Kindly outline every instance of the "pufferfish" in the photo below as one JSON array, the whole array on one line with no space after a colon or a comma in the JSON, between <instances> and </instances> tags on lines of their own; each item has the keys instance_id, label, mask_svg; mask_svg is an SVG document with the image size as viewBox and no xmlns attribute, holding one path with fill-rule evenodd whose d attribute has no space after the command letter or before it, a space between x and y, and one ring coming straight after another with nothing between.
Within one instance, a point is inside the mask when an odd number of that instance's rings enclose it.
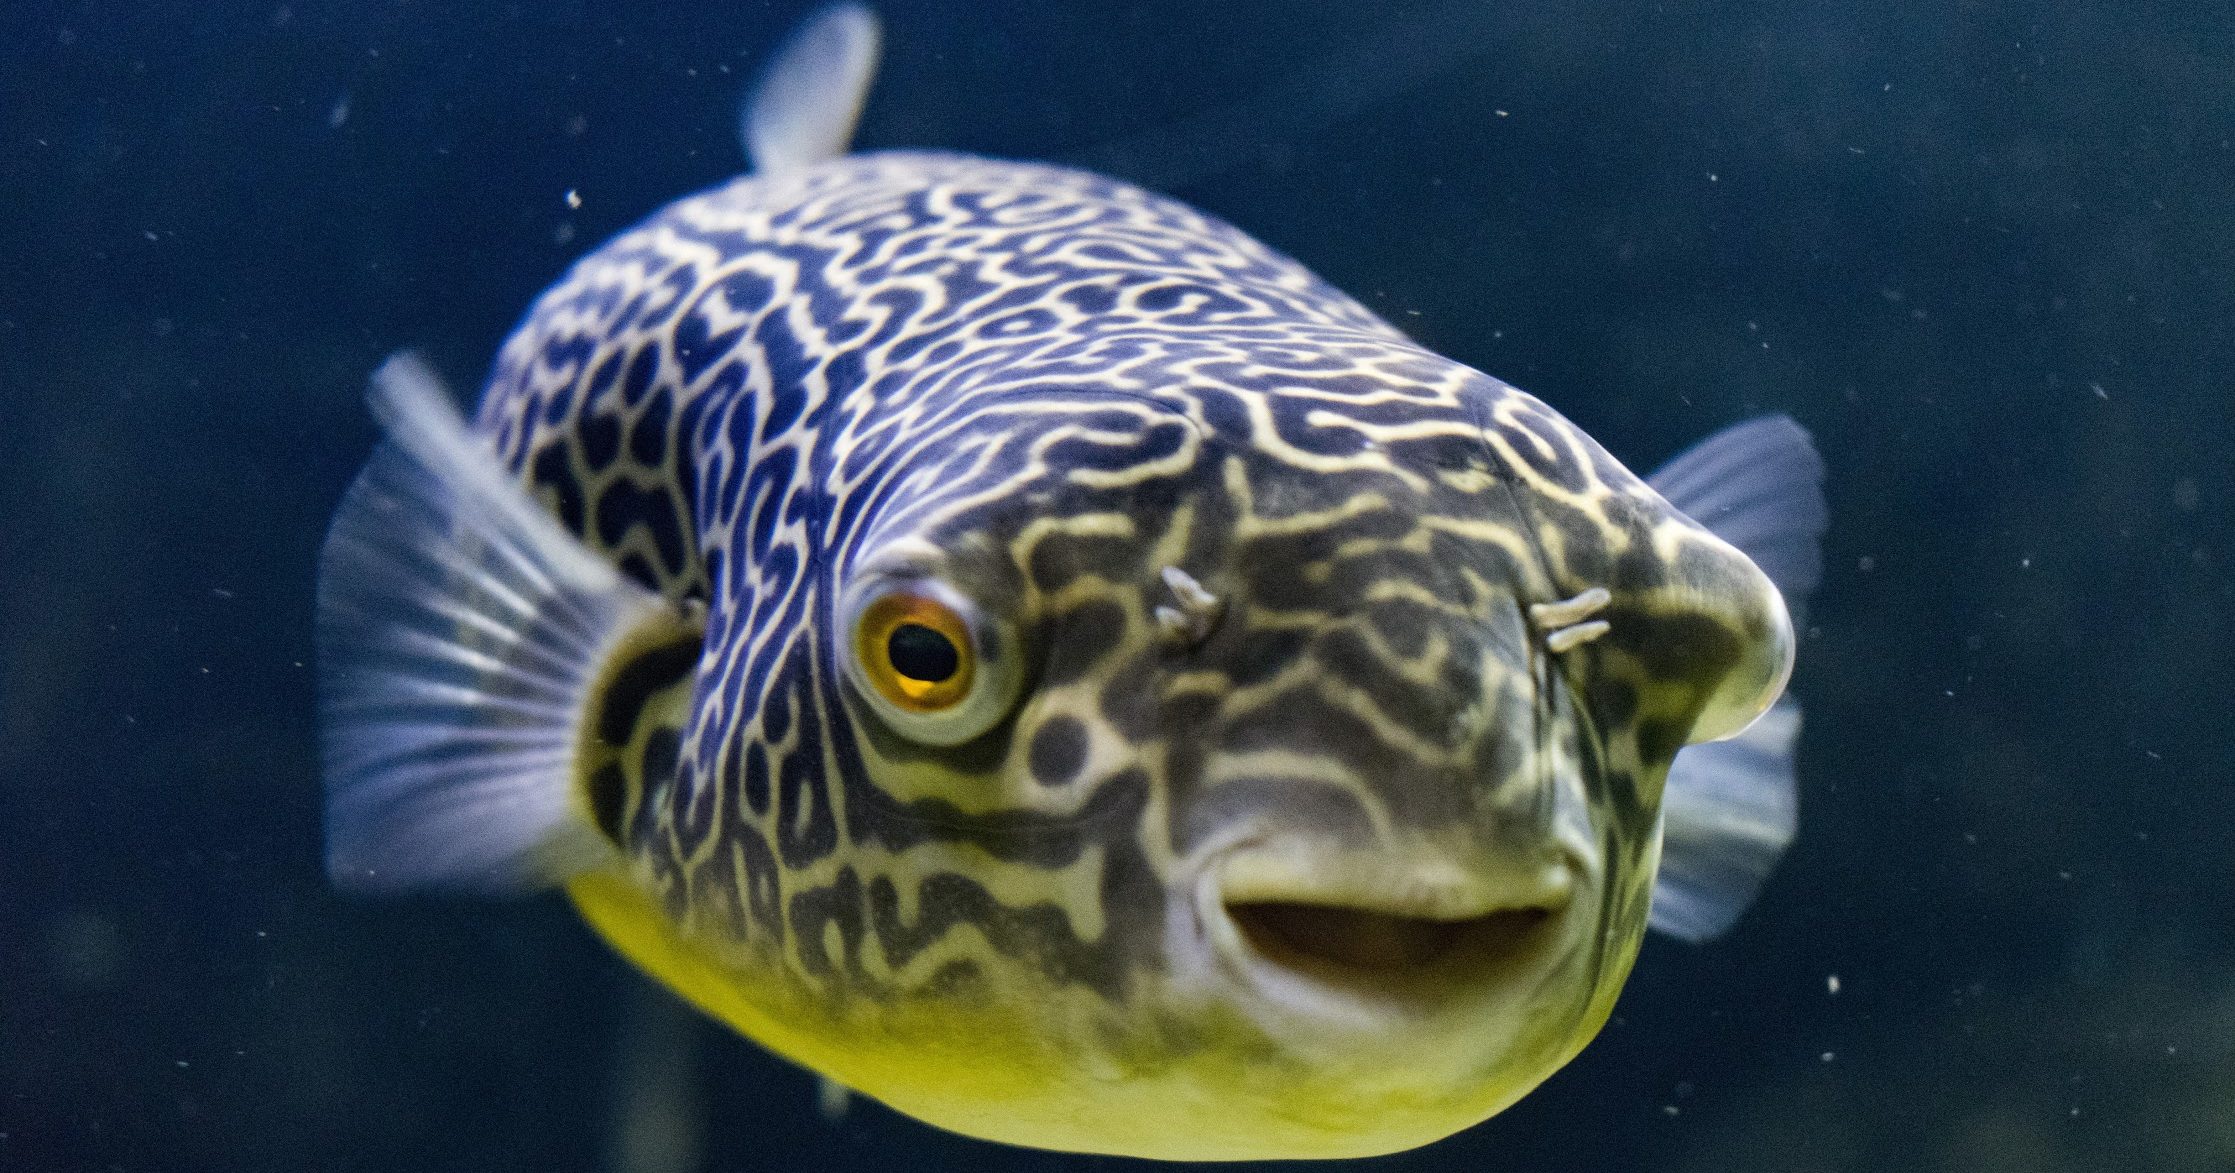
<instances>
[{"instance_id":1,"label":"pufferfish","mask_svg":"<svg viewBox=\"0 0 2235 1173\"><path fill-rule=\"evenodd\" d=\"M562 889L611 946L698 1007L786 1058L936 1126L1018 1145L1172 1159L1312 1158L1388 1153L1440 1139L1505 1109L1577 1054L1607 1019L1649 925L1695 940L1727 927L1795 831L1792 607L1815 580L1823 471L1804 431L1783 417L1738 424L1643 481L1537 398L1425 349L1293 261L1208 215L1123 182L1070 169L941 153L845 153L880 41L867 11L838 6L795 33L745 105L753 174L674 204L590 254L536 302L500 352L471 425L415 359L391 360L370 393L387 438L341 504L321 558L317 615L330 875L351 891Z\"/></svg>"}]
</instances>

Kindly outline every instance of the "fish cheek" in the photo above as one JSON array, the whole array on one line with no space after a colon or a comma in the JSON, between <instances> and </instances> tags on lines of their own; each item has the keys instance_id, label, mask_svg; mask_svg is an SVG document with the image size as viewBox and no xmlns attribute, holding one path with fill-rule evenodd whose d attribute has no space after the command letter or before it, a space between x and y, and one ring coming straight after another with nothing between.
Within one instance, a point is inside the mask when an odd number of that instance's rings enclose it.
<instances>
[{"instance_id":1,"label":"fish cheek","mask_svg":"<svg viewBox=\"0 0 2235 1173\"><path fill-rule=\"evenodd\" d=\"M1627 730L1641 765L1664 768L1690 739L1703 710L1719 686L1745 660L1746 644L1741 635L1713 616L1698 611L1650 609L1617 604L1604 614L1611 626L1606 636L1590 645L1585 656L1590 667L1581 692L1599 728L1608 736Z\"/></svg>"},{"instance_id":2,"label":"fish cheek","mask_svg":"<svg viewBox=\"0 0 2235 1173\"><path fill-rule=\"evenodd\" d=\"M1659 584L1630 600L1640 639L1631 645L1653 684L1688 688L1696 695L1689 718L1677 732L1677 745L1722 739L1740 732L1778 697L1791 668L1794 646L1791 623L1779 590L1746 555L1688 521L1679 520L1673 533L1665 529L1646 549L1675 547L1652 580ZM1677 723L1674 711L1656 710L1650 715ZM1617 618L1614 631L1622 633L1624 620Z\"/></svg>"}]
</instances>

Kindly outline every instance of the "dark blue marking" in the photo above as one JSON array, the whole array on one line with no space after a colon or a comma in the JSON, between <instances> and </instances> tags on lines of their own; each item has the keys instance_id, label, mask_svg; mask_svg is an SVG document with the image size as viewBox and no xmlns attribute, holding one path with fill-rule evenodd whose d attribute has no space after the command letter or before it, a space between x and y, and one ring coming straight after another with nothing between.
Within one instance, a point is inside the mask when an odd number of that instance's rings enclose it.
<instances>
[{"instance_id":1,"label":"dark blue marking","mask_svg":"<svg viewBox=\"0 0 2235 1173\"><path fill-rule=\"evenodd\" d=\"M1061 786L1075 779L1086 762L1089 738L1085 725L1075 717L1060 713L1044 722L1034 734L1028 746L1028 769L1035 781L1044 786Z\"/></svg>"},{"instance_id":2,"label":"dark blue marking","mask_svg":"<svg viewBox=\"0 0 2235 1173\"><path fill-rule=\"evenodd\" d=\"M913 326L923 303L923 296L914 289L904 287L880 292L868 298L868 305L886 310L883 321L875 333L861 343L859 349L872 350L889 343L888 362L895 367L903 365L920 350L940 336L934 332L921 332L896 341L899 335Z\"/></svg>"},{"instance_id":3,"label":"dark blue marking","mask_svg":"<svg viewBox=\"0 0 2235 1173\"><path fill-rule=\"evenodd\" d=\"M587 796L595 825L608 841L617 845L623 842L620 824L626 797L626 784L623 770L619 761L608 761L591 775L586 784Z\"/></svg>"},{"instance_id":4,"label":"dark blue marking","mask_svg":"<svg viewBox=\"0 0 2235 1173\"><path fill-rule=\"evenodd\" d=\"M777 763L777 800L779 807L775 814L778 855L788 866L802 867L830 853L838 844L838 829L822 766L823 739L820 721L812 706L801 706L798 727L799 737L794 747ZM806 658L796 654L787 662L786 678L778 683L780 690L803 686Z\"/></svg>"},{"instance_id":5,"label":"dark blue marking","mask_svg":"<svg viewBox=\"0 0 2235 1173\"><path fill-rule=\"evenodd\" d=\"M780 868L774 853L761 835L747 831L738 835L737 839L746 879L745 903L752 923L773 939L780 940L785 934L780 892Z\"/></svg>"},{"instance_id":6,"label":"dark blue marking","mask_svg":"<svg viewBox=\"0 0 2235 1173\"><path fill-rule=\"evenodd\" d=\"M657 571L637 551L630 551L619 560L618 567L624 575L648 589L659 590L660 577Z\"/></svg>"},{"instance_id":7,"label":"dark blue marking","mask_svg":"<svg viewBox=\"0 0 2235 1173\"><path fill-rule=\"evenodd\" d=\"M754 332L754 341L761 348L770 371L772 384L767 409L758 433L759 442L764 444L777 435L790 429L798 422L808 402L808 392L802 380L813 365L808 361L805 349L779 315L768 315Z\"/></svg>"},{"instance_id":8,"label":"dark blue marking","mask_svg":"<svg viewBox=\"0 0 2235 1173\"><path fill-rule=\"evenodd\" d=\"M673 825L687 857L714 831L718 787L711 784L709 779L698 778L695 785L686 788L678 784L673 791L674 812Z\"/></svg>"},{"instance_id":9,"label":"dark blue marking","mask_svg":"<svg viewBox=\"0 0 2235 1173\"><path fill-rule=\"evenodd\" d=\"M822 334L826 344L832 343L831 332L839 327L853 307L852 299L819 280L815 275L841 261L833 250L794 248L787 253L797 265L802 277L798 289L808 314L808 321L816 331Z\"/></svg>"},{"instance_id":10,"label":"dark blue marking","mask_svg":"<svg viewBox=\"0 0 2235 1173\"><path fill-rule=\"evenodd\" d=\"M600 541L609 548L618 546L632 527L642 525L651 533L661 562L671 576L683 573L686 555L684 538L673 500L663 488L643 489L625 477L614 480L600 494L596 508L596 531Z\"/></svg>"},{"instance_id":11,"label":"dark blue marking","mask_svg":"<svg viewBox=\"0 0 2235 1173\"><path fill-rule=\"evenodd\" d=\"M580 534L584 532L584 503L580 487L575 478L567 447L562 439L545 445L534 457L532 468L532 482L535 486L552 490L555 496L558 515L562 525L570 532Z\"/></svg>"},{"instance_id":12,"label":"dark blue marking","mask_svg":"<svg viewBox=\"0 0 2235 1173\"><path fill-rule=\"evenodd\" d=\"M584 460L591 474L601 473L610 467L619 453L621 445L621 425L617 417L597 410L592 405L586 405L579 418L578 431Z\"/></svg>"},{"instance_id":13,"label":"dark blue marking","mask_svg":"<svg viewBox=\"0 0 2235 1173\"><path fill-rule=\"evenodd\" d=\"M716 335L705 310L710 301L719 300L726 308L725 313L753 313L765 308L774 296L775 286L767 277L739 270L728 274L693 300L690 310L675 323L671 332L672 343L684 384L694 384L703 373L733 354L743 333L743 327L727 329Z\"/></svg>"},{"instance_id":14,"label":"dark blue marking","mask_svg":"<svg viewBox=\"0 0 2235 1173\"><path fill-rule=\"evenodd\" d=\"M631 328L635 322L642 314L649 297L648 291L640 291L632 296L614 312L606 333L610 336ZM614 290L607 298L606 306L611 307L612 302L618 295L619 290Z\"/></svg>"},{"instance_id":15,"label":"dark blue marking","mask_svg":"<svg viewBox=\"0 0 2235 1173\"><path fill-rule=\"evenodd\" d=\"M748 561L757 564L764 562L773 548L781 521L781 496L786 482L773 478L756 477L750 484L748 505L737 519L744 529L745 553Z\"/></svg>"},{"instance_id":16,"label":"dark blue marking","mask_svg":"<svg viewBox=\"0 0 2235 1173\"><path fill-rule=\"evenodd\" d=\"M777 689L770 694L760 713L763 733L766 739L772 742L782 742L788 734L792 725L793 709L793 695L784 689Z\"/></svg>"},{"instance_id":17,"label":"dark blue marking","mask_svg":"<svg viewBox=\"0 0 2235 1173\"><path fill-rule=\"evenodd\" d=\"M708 476L708 485L713 485L713 500L706 500L708 511L715 516L715 523L724 527L735 524L744 514L744 497L755 463L744 455L745 449L731 445L713 445L700 445L700 451L710 451L718 446L725 450L716 455L722 462L707 468L714 476Z\"/></svg>"},{"instance_id":18,"label":"dark blue marking","mask_svg":"<svg viewBox=\"0 0 2235 1173\"><path fill-rule=\"evenodd\" d=\"M721 387L709 388L708 393L693 397L684 407L678 418L674 434L676 443L682 446L677 474L672 480L681 497L684 517L695 526L703 524L698 508L701 479L695 467L698 453L706 451L707 446L696 443L701 418L711 395L727 393Z\"/></svg>"},{"instance_id":19,"label":"dark blue marking","mask_svg":"<svg viewBox=\"0 0 2235 1173\"><path fill-rule=\"evenodd\" d=\"M724 549L717 547L703 552L703 567L709 595L721 595L727 585L726 573L729 567ZM710 623L726 626L728 613L726 608L721 618L710 617Z\"/></svg>"},{"instance_id":20,"label":"dark blue marking","mask_svg":"<svg viewBox=\"0 0 2235 1173\"><path fill-rule=\"evenodd\" d=\"M610 313L621 292L614 286L585 286L578 288L564 304L569 312L587 318L601 318Z\"/></svg>"},{"instance_id":21,"label":"dark blue marking","mask_svg":"<svg viewBox=\"0 0 2235 1173\"><path fill-rule=\"evenodd\" d=\"M701 279L696 266L683 265L661 277L659 287L668 295L657 299L656 308L642 308L652 303L651 290L641 294L631 302L631 310L622 324L631 324L645 331L657 330L686 306L690 292L699 286Z\"/></svg>"},{"instance_id":22,"label":"dark blue marking","mask_svg":"<svg viewBox=\"0 0 2235 1173\"><path fill-rule=\"evenodd\" d=\"M718 670L709 690L712 695L709 708L726 721L744 712L741 702L743 681L747 670L746 657L732 654L720 658ZM709 632L709 644L725 649L734 647L738 638L734 632L748 629L742 624L735 626L716 621L723 631L719 634ZM741 606L738 613L745 613Z\"/></svg>"},{"instance_id":23,"label":"dark blue marking","mask_svg":"<svg viewBox=\"0 0 2235 1173\"><path fill-rule=\"evenodd\" d=\"M862 476L879 465L892 447L898 434L898 429L884 429L863 435L847 454L840 466L840 478L849 483L857 482Z\"/></svg>"},{"instance_id":24,"label":"dark blue marking","mask_svg":"<svg viewBox=\"0 0 2235 1173\"><path fill-rule=\"evenodd\" d=\"M882 444L875 450L881 466L871 470L864 484L837 504L839 531L848 534L859 533L863 518L881 515L891 498L901 490L902 472L926 462L935 463L950 454L953 441L951 436L945 441L897 450ZM980 402L987 412L1014 401L1047 403L1068 392L1068 388L1046 387L1020 389L981 397ZM1073 416L1060 412L1044 412L1026 420L1007 424L1003 439L1012 443L1023 443L1043 428L1066 422ZM1119 427L1137 426L1137 421L1129 417ZM1006 469L1002 461L991 461L995 469ZM1006 470L992 475L1007 476Z\"/></svg>"},{"instance_id":25,"label":"dark blue marking","mask_svg":"<svg viewBox=\"0 0 2235 1173\"><path fill-rule=\"evenodd\" d=\"M1149 463L1178 451L1184 444L1189 433L1189 424L1175 420L1153 426L1144 434L1137 432L1126 442L1117 444L1081 437L1067 439L1050 446L1046 455L1051 466L1062 469L1092 469L1116 472L1144 463ZM1126 417L1126 423L1138 427L1138 420Z\"/></svg>"},{"instance_id":26,"label":"dark blue marking","mask_svg":"<svg viewBox=\"0 0 2235 1173\"><path fill-rule=\"evenodd\" d=\"M672 777L676 786L688 790L700 789L699 778L690 763L680 761L680 736L674 728L660 727L648 733L639 761L640 776L647 787L659 785Z\"/></svg>"},{"instance_id":27,"label":"dark blue marking","mask_svg":"<svg viewBox=\"0 0 2235 1173\"><path fill-rule=\"evenodd\" d=\"M563 370L571 366L577 369L594 354L597 340L594 336L582 335L554 335L547 337L542 352L542 360L545 366L554 371Z\"/></svg>"},{"instance_id":28,"label":"dark blue marking","mask_svg":"<svg viewBox=\"0 0 2235 1173\"><path fill-rule=\"evenodd\" d=\"M940 275L946 287L945 307L932 321L946 321L968 312L974 318L979 309L970 303L997 293L1004 288L1000 282L979 279L971 268L944 257L930 259L919 268L925 269L946 268L950 271Z\"/></svg>"},{"instance_id":29,"label":"dark blue marking","mask_svg":"<svg viewBox=\"0 0 2235 1173\"><path fill-rule=\"evenodd\" d=\"M1026 958L1062 983L1086 985L1114 997L1121 990L1130 948L1137 937L1107 934L1091 944L1078 939L1062 909L1045 903L1018 908L1003 904L977 881L949 871L926 877L918 887L917 900L920 911L913 921L901 919L897 889L887 877L877 877L868 892L871 922L892 965L902 966L961 922L983 931L990 946L1005 956ZM1139 903L1126 891L1113 904Z\"/></svg>"},{"instance_id":30,"label":"dark blue marking","mask_svg":"<svg viewBox=\"0 0 2235 1173\"><path fill-rule=\"evenodd\" d=\"M630 427L628 445L631 457L640 466L657 469L664 465L670 442L669 427L672 417L672 396L666 388L661 388L647 402L644 409Z\"/></svg>"},{"instance_id":31,"label":"dark blue marking","mask_svg":"<svg viewBox=\"0 0 2235 1173\"><path fill-rule=\"evenodd\" d=\"M788 911L798 947L795 951L803 968L813 975L828 977L833 973L833 965L824 948L828 927L836 925L841 943L839 964L850 977L862 978L859 956L866 918L863 886L855 870L846 865L828 885L806 889L794 895Z\"/></svg>"},{"instance_id":32,"label":"dark blue marking","mask_svg":"<svg viewBox=\"0 0 2235 1173\"><path fill-rule=\"evenodd\" d=\"M865 362L864 351L858 348L838 352L830 356L824 363L824 379L828 396L834 400L841 399L857 388L864 380Z\"/></svg>"},{"instance_id":33,"label":"dark blue marking","mask_svg":"<svg viewBox=\"0 0 2235 1173\"><path fill-rule=\"evenodd\" d=\"M572 410L575 400L575 386L570 384L558 388L542 406L542 421L547 426L559 426Z\"/></svg>"},{"instance_id":34,"label":"dark blue marking","mask_svg":"<svg viewBox=\"0 0 2235 1173\"><path fill-rule=\"evenodd\" d=\"M1587 490L1590 471L1577 461L1565 440L1565 435L1554 420L1547 418L1550 409L1530 409L1509 413L1506 423L1500 425L1518 430L1534 440L1517 438L1510 446L1535 472L1565 489L1579 493ZM1548 459L1543 452L1548 449L1551 454Z\"/></svg>"},{"instance_id":35,"label":"dark blue marking","mask_svg":"<svg viewBox=\"0 0 2235 1173\"><path fill-rule=\"evenodd\" d=\"M761 569L760 596L753 601L749 630L756 632L795 631L806 621L807 597L817 592L792 590L798 571L796 556L788 546L775 552ZM724 680L725 696L732 711L743 711L744 698L753 698L755 704L765 703L770 688L778 686L776 662L782 641L770 638L758 646L734 675ZM805 674L794 659L789 673L798 678ZM796 679L788 686L805 689L805 681ZM802 716L810 710L800 705ZM732 606L741 605L735 600L729 601Z\"/></svg>"},{"instance_id":36,"label":"dark blue marking","mask_svg":"<svg viewBox=\"0 0 2235 1173\"><path fill-rule=\"evenodd\" d=\"M1204 422L1214 434L1248 436L1252 427L1245 401L1235 394L1215 385L1206 384L1197 388L1195 396Z\"/></svg>"},{"instance_id":37,"label":"dark blue marking","mask_svg":"<svg viewBox=\"0 0 2235 1173\"><path fill-rule=\"evenodd\" d=\"M719 760L718 783L725 793L735 795L741 793L742 784L741 773L746 746L742 741L730 741L720 744L711 736L700 740L701 747L719 744L716 754ZM702 713L701 720L707 716Z\"/></svg>"},{"instance_id":38,"label":"dark blue marking","mask_svg":"<svg viewBox=\"0 0 2235 1173\"><path fill-rule=\"evenodd\" d=\"M655 342L647 342L640 345L631 360L620 384L620 392L623 404L633 407L644 399L657 377L659 364L659 345Z\"/></svg>"},{"instance_id":39,"label":"dark blue marking","mask_svg":"<svg viewBox=\"0 0 2235 1173\"><path fill-rule=\"evenodd\" d=\"M1198 303L1188 312L1202 315L1246 313L1251 311L1252 306L1222 291L1197 283L1184 281L1157 285L1141 291L1135 298L1135 305L1143 311L1160 314L1178 309L1188 302Z\"/></svg>"},{"instance_id":40,"label":"dark blue marking","mask_svg":"<svg viewBox=\"0 0 2235 1173\"><path fill-rule=\"evenodd\" d=\"M970 317L980 321L1001 316L1012 311L1029 310L1044 312L1044 304L1050 292L1049 288L1054 282L1049 279L1012 285L1005 291L969 309Z\"/></svg>"},{"instance_id":41,"label":"dark blue marking","mask_svg":"<svg viewBox=\"0 0 2235 1173\"><path fill-rule=\"evenodd\" d=\"M1056 314L1048 310L1036 308L1019 311L986 321L978 327L976 334L981 337L996 338L1015 337L1050 332L1059 324Z\"/></svg>"},{"instance_id":42,"label":"dark blue marking","mask_svg":"<svg viewBox=\"0 0 2235 1173\"><path fill-rule=\"evenodd\" d=\"M758 592L763 605L781 604L781 610L774 614L779 621L793 620L805 605L802 598L803 592L795 592L793 588L800 576L800 560L798 552L788 544L774 547L757 567L759 582ZM773 645L767 654L774 655Z\"/></svg>"},{"instance_id":43,"label":"dark blue marking","mask_svg":"<svg viewBox=\"0 0 2235 1173\"><path fill-rule=\"evenodd\" d=\"M523 441L525 429L522 422L524 416L507 415L500 427L496 445L500 457L509 468L518 469L517 453ZM531 398L526 415L533 415L534 404Z\"/></svg>"},{"instance_id":44,"label":"dark blue marking","mask_svg":"<svg viewBox=\"0 0 2235 1173\"><path fill-rule=\"evenodd\" d=\"M765 816L768 812L771 798L770 773L766 750L760 742L752 742L746 746L742 755L744 759L742 793L748 809L756 816Z\"/></svg>"},{"instance_id":45,"label":"dark blue marking","mask_svg":"<svg viewBox=\"0 0 2235 1173\"><path fill-rule=\"evenodd\" d=\"M732 528L740 503L738 496L743 461L735 461L726 449L702 450L692 482L694 504L708 504L709 508L693 508L693 517L701 533L726 532ZM708 493L700 486L712 486Z\"/></svg>"},{"instance_id":46,"label":"dark blue marking","mask_svg":"<svg viewBox=\"0 0 2235 1173\"><path fill-rule=\"evenodd\" d=\"M1088 315L1099 315L1107 313L1115 307L1118 299L1117 291L1104 285L1088 285L1071 288L1061 292L1058 297Z\"/></svg>"},{"instance_id":47,"label":"dark blue marking","mask_svg":"<svg viewBox=\"0 0 2235 1173\"><path fill-rule=\"evenodd\" d=\"M797 456L792 448L782 448L769 452L754 464L744 493L751 512L744 517L746 528L746 554L748 561L758 564L766 560L774 544L780 521L781 495L794 481Z\"/></svg>"},{"instance_id":48,"label":"dark blue marking","mask_svg":"<svg viewBox=\"0 0 2235 1173\"><path fill-rule=\"evenodd\" d=\"M626 357L623 351L615 350L599 361L591 371L588 378L581 383L582 401L586 404L594 404L612 388L621 370Z\"/></svg>"}]
</instances>

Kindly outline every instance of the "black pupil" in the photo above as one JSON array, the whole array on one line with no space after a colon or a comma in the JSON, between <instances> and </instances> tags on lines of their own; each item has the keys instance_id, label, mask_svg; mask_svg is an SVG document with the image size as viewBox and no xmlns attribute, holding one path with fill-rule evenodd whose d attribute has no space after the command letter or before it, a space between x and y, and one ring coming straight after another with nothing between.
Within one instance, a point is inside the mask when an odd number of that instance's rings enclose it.
<instances>
[{"instance_id":1,"label":"black pupil","mask_svg":"<svg viewBox=\"0 0 2235 1173\"><path fill-rule=\"evenodd\" d=\"M960 658L957 648L945 635L922 625L910 623L898 626L888 638L887 652L889 661L896 672L910 679L932 683L944 682L959 670Z\"/></svg>"}]
</instances>

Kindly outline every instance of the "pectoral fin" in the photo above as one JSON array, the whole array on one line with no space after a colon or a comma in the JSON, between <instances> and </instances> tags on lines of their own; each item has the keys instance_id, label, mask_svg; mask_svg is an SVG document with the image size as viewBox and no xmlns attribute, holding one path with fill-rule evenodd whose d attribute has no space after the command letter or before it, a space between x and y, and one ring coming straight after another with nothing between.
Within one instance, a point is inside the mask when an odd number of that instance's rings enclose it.
<instances>
[{"instance_id":1,"label":"pectoral fin","mask_svg":"<svg viewBox=\"0 0 2235 1173\"><path fill-rule=\"evenodd\" d=\"M611 835L601 831L584 775L585 738L618 659L688 625L670 605L586 549L512 481L489 446L465 425L431 371L415 358L399 355L375 374L368 401L389 437L345 496L321 554L317 603L317 649L329 874L343 888L381 893L432 886L512 893L549 886L616 858Z\"/></svg>"}]
</instances>

